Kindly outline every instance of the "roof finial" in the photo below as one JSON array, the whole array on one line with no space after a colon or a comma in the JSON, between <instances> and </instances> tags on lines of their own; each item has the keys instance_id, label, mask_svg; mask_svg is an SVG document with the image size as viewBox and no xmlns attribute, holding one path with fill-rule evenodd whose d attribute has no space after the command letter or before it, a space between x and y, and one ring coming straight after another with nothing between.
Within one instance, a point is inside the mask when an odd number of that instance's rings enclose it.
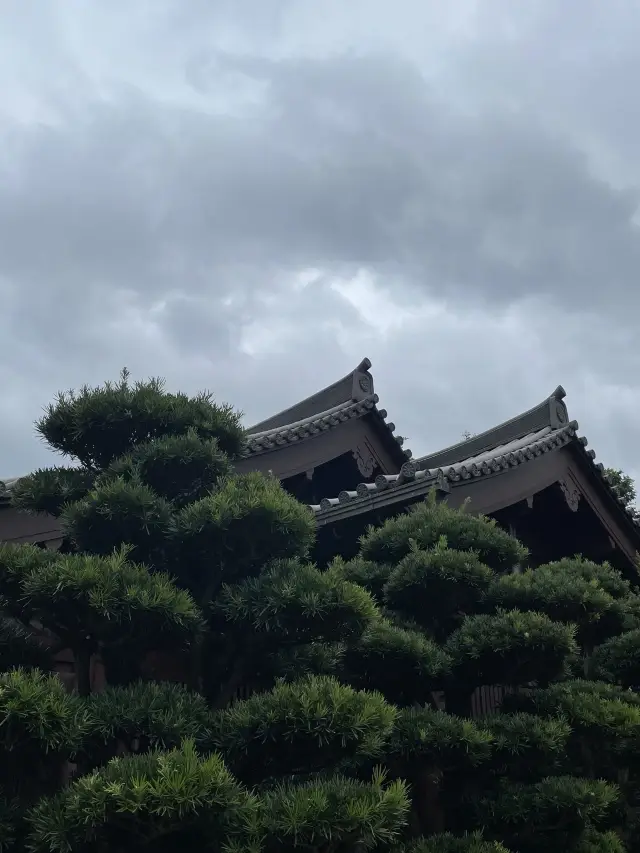
<instances>
[{"instance_id":1,"label":"roof finial","mask_svg":"<svg viewBox=\"0 0 640 853\"><path fill-rule=\"evenodd\" d=\"M566 391L560 384L552 394L551 397L557 400L563 400L566 396Z\"/></svg>"}]
</instances>

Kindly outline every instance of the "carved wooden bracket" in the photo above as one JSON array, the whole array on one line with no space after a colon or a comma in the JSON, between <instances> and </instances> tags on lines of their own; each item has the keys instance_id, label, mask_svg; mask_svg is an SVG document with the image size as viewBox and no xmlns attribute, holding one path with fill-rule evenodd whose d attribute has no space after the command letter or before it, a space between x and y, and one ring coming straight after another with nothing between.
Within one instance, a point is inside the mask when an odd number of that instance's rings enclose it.
<instances>
[{"instance_id":1,"label":"carved wooden bracket","mask_svg":"<svg viewBox=\"0 0 640 853\"><path fill-rule=\"evenodd\" d=\"M368 479L373 476L377 463L377 462L373 454L366 445L364 446L359 446L353 451L353 455L360 473L364 478Z\"/></svg>"},{"instance_id":2,"label":"carved wooden bracket","mask_svg":"<svg viewBox=\"0 0 640 853\"><path fill-rule=\"evenodd\" d=\"M567 504L571 511L575 512L578 510L581 496L580 492L574 484L566 480L560 480L559 484Z\"/></svg>"}]
</instances>

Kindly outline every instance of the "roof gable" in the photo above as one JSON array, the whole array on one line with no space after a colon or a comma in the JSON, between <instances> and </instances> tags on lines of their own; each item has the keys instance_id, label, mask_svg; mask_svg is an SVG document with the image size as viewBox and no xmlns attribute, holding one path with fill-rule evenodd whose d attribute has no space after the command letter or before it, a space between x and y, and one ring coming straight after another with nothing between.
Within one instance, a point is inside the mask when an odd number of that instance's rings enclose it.
<instances>
[{"instance_id":1,"label":"roof gable","mask_svg":"<svg viewBox=\"0 0 640 853\"><path fill-rule=\"evenodd\" d=\"M357 367L343 378L284 410L258 423L247 429L247 434L251 436L279 429L288 425L292 426L318 417L349 403L360 402L374 395L374 387L373 378L370 372L371 362L368 358L364 358Z\"/></svg>"},{"instance_id":2,"label":"roof gable","mask_svg":"<svg viewBox=\"0 0 640 853\"><path fill-rule=\"evenodd\" d=\"M631 512L626 509L606 479L604 467L595 461L595 452L587 449L587 439L578 436L578 423L570 420L564 400L566 391L560 386L537 406L491 429L442 450L411 461L411 452L401 449L402 439L394 435L395 425L386 421L386 411L377 408L378 398L374 391L370 360L364 359L353 371L332 385L247 430L247 440L243 459L239 460L239 470L269 470L285 478L293 460L301 471L306 469L303 463L312 457L317 465L339 450L354 449L351 443L366 436L386 447L388 462L373 482L361 482L356 488L333 493L311 507L319 525L330 524L343 518L367 512L371 509L396 504L400 507L421 498L434 487L447 492L459 489L454 497L458 498L475 482L502 475L516 468L521 471L507 481L513 498L513 482L522 474L530 484L529 476L521 468L559 450L565 455L548 460L553 465L560 464L568 453L599 497L605 515L626 529L640 551L640 530ZM0 504L8 505L14 478L6 483L6 492L0 491ZM480 489L489 488L495 500L495 488L488 482ZM351 424L337 433L330 432L345 423ZM268 455L282 449L282 455ZM305 441L322 436L318 441Z\"/></svg>"},{"instance_id":3,"label":"roof gable","mask_svg":"<svg viewBox=\"0 0 640 853\"><path fill-rule=\"evenodd\" d=\"M541 403L529 410L497 426L447 448L420 458L417 462L419 468L443 468L481 455L494 452L501 446L505 447L545 429L558 430L570 423L568 413L564 400L566 393L562 386L558 386L554 392Z\"/></svg>"},{"instance_id":4,"label":"roof gable","mask_svg":"<svg viewBox=\"0 0 640 853\"><path fill-rule=\"evenodd\" d=\"M249 428L244 454L245 458L276 451L322 434L348 421L368 416L375 426L377 435L391 455L397 471L412 456L411 451L402 449L404 439L394 434L396 424L387 421L387 410L376 408L380 398L375 393L370 360L366 357L353 371L343 378L299 403Z\"/></svg>"},{"instance_id":5,"label":"roof gable","mask_svg":"<svg viewBox=\"0 0 640 853\"><path fill-rule=\"evenodd\" d=\"M606 478L604 466L596 461L595 451L587 450L588 440L578 435L578 422L570 421L564 399L566 395L561 385L554 393L532 409L493 428L442 450L403 464L399 473L379 476L371 483L360 483L356 490L344 491L335 496L328 496L312 508L319 523L326 524L355 513L366 512L368 507L418 500L434 488L447 491L479 479L502 474L562 448L570 448L590 472L597 487L606 498L614 513L633 533L640 546L640 527L632 512L626 508Z\"/></svg>"}]
</instances>

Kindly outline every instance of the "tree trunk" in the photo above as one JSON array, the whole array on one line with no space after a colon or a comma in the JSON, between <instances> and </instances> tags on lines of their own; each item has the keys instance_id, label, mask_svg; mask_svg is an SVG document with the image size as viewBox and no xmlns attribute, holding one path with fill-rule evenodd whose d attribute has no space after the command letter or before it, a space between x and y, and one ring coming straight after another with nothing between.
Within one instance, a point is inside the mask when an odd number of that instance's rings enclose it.
<instances>
[{"instance_id":1,"label":"tree trunk","mask_svg":"<svg viewBox=\"0 0 640 853\"><path fill-rule=\"evenodd\" d=\"M190 650L188 684L191 690L200 693L202 692L202 667L204 640L204 636L197 636Z\"/></svg>"},{"instance_id":2,"label":"tree trunk","mask_svg":"<svg viewBox=\"0 0 640 853\"><path fill-rule=\"evenodd\" d=\"M204 652L204 647L206 640L207 632L200 634L196 637L191 650L188 684L191 689L202 694L204 681L202 671ZM207 586L197 598L197 602L202 611L206 612L207 607L213 602L222 586L223 570L221 567L218 575Z\"/></svg>"},{"instance_id":3,"label":"tree trunk","mask_svg":"<svg viewBox=\"0 0 640 853\"><path fill-rule=\"evenodd\" d=\"M440 799L440 789L441 773L437 768L431 767L419 771L413 778L413 805L419 821L422 834L427 835L442 833L445 828L444 814Z\"/></svg>"},{"instance_id":4,"label":"tree trunk","mask_svg":"<svg viewBox=\"0 0 640 853\"><path fill-rule=\"evenodd\" d=\"M471 718L471 698L474 692L466 688L451 688L446 690L445 695L445 708L447 713L466 718Z\"/></svg>"},{"instance_id":5,"label":"tree trunk","mask_svg":"<svg viewBox=\"0 0 640 853\"><path fill-rule=\"evenodd\" d=\"M74 658L76 674L76 684L79 695L88 697L91 693L91 652L87 649L81 648L74 650Z\"/></svg>"},{"instance_id":6,"label":"tree trunk","mask_svg":"<svg viewBox=\"0 0 640 853\"><path fill-rule=\"evenodd\" d=\"M236 659L228 679L222 686L216 696L212 698L211 704L214 709L223 709L233 701L239 689L243 685L245 674L245 656L240 654Z\"/></svg>"}]
</instances>

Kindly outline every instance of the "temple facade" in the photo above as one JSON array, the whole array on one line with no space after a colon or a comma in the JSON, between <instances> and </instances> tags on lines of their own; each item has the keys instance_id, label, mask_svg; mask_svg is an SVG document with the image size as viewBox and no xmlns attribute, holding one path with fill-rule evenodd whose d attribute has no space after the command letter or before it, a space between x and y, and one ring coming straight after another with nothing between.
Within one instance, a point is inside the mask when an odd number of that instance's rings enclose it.
<instances>
[{"instance_id":1,"label":"temple facade","mask_svg":"<svg viewBox=\"0 0 640 853\"><path fill-rule=\"evenodd\" d=\"M481 434L416 460L405 448L375 393L370 361L366 359L342 379L248 429L245 452L235 465L239 472L260 471L273 473L290 493L309 506L317 521L318 533L315 558L322 565L338 553L348 558L357 551L359 535L369 526L404 511L435 489L438 498L456 506L467 505L469 512L489 515L528 546L532 565L576 554L599 561L607 560L626 573L634 572L636 554L640 551L640 527L618 499L588 443L569 416L562 386L529 410ZM32 516L16 511L10 504L11 481L5 481L6 490L0 498L0 541L36 543L48 548L59 548L63 538L57 521L49 516Z\"/></svg>"}]
</instances>

